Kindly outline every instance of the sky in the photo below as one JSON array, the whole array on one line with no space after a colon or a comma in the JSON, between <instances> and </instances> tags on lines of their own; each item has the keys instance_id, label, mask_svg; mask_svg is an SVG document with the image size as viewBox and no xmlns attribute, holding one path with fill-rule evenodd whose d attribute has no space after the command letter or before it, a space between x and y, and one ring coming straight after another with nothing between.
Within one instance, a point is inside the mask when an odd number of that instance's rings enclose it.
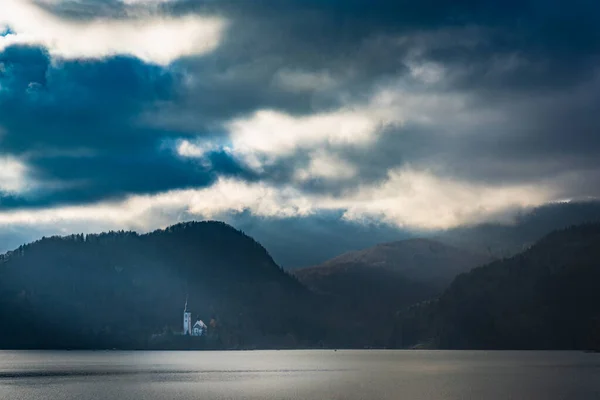
<instances>
[{"instance_id":1,"label":"sky","mask_svg":"<svg viewBox=\"0 0 600 400\"><path fill-rule=\"evenodd\" d=\"M284 264L307 264L341 249L488 221L508 221L521 210L563 200L596 199L600 194L600 59L600 4L595 0L427 0L418 2L399 0L1 0L0 13L0 250L4 251L45 235L124 229L147 231L185 220L222 219L258 237L265 246L287 255Z\"/></svg>"}]
</instances>

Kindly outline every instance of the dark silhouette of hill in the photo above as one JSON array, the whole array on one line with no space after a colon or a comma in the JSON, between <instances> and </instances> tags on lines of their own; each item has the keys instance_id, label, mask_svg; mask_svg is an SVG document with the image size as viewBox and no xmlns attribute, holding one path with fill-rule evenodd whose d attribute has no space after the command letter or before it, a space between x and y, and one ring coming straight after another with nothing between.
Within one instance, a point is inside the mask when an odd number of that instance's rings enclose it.
<instances>
[{"instance_id":1,"label":"dark silhouette of hill","mask_svg":"<svg viewBox=\"0 0 600 400\"><path fill-rule=\"evenodd\" d=\"M437 234L434 238L444 243L488 255L495 258L509 257L519 253L528 248L550 232L575 225L600 222L600 201L580 201L549 204L534 208L520 213L511 224L485 223L472 226L465 226L452 229Z\"/></svg>"},{"instance_id":2,"label":"dark silhouette of hill","mask_svg":"<svg viewBox=\"0 0 600 400\"><path fill-rule=\"evenodd\" d=\"M436 296L448 285L455 276L472 268L490 261L489 257L483 256L427 239L409 239L401 241L381 244L364 250L347 253L316 266L291 271L299 281L316 291L344 299L355 308L386 310L393 313L403 306Z\"/></svg>"},{"instance_id":3,"label":"dark silhouette of hill","mask_svg":"<svg viewBox=\"0 0 600 400\"><path fill-rule=\"evenodd\" d=\"M211 333L212 347L235 347L302 346L317 342L325 335L319 329L319 319L312 315L315 297L291 276L277 266L264 248L251 238L220 221L180 224L144 235L128 232L113 232L94 235L44 238L3 255L0 260L0 348L60 348L153 347L151 337L163 339L162 347L171 345L168 338L177 341L176 334L182 330L182 313L187 294L194 320L197 315L207 322L213 318L217 322Z\"/></svg>"},{"instance_id":4,"label":"dark silhouette of hill","mask_svg":"<svg viewBox=\"0 0 600 400\"><path fill-rule=\"evenodd\" d=\"M496 261L458 276L440 298L436 301L410 307L401 313L393 337L393 344L400 347L426 343L431 346L444 348L497 349L600 349L600 224L586 224L553 232L522 253L507 259Z\"/></svg>"}]
</instances>

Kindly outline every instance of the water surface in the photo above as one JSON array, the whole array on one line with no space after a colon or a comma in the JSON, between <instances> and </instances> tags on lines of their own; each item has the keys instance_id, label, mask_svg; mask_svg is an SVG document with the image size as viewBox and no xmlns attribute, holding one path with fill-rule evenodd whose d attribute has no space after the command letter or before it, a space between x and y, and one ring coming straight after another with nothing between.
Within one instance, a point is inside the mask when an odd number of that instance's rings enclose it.
<instances>
[{"instance_id":1,"label":"water surface","mask_svg":"<svg viewBox=\"0 0 600 400\"><path fill-rule=\"evenodd\" d=\"M368 351L258 351L236 352L136 352L0 351L0 399L22 400L71 399L76 400L119 399L171 400L206 399L416 399L462 399L540 399L547 400L570 399L600 399L600 355L574 352Z\"/></svg>"}]
</instances>

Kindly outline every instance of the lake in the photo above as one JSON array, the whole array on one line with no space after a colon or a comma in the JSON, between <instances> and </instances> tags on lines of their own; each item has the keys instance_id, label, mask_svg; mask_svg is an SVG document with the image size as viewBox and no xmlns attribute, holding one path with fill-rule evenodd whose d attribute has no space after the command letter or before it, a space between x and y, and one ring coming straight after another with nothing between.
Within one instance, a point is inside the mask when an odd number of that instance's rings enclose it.
<instances>
[{"instance_id":1,"label":"lake","mask_svg":"<svg viewBox=\"0 0 600 400\"><path fill-rule=\"evenodd\" d=\"M118 400L143 399L147 400L230 399L440 399L450 400L459 399L540 399L547 400L570 399L600 399L600 355L575 352L485 352L463 351L301 351L184 352L140 352L0 351L0 399L20 400L73 399L80 400L113 399Z\"/></svg>"}]
</instances>

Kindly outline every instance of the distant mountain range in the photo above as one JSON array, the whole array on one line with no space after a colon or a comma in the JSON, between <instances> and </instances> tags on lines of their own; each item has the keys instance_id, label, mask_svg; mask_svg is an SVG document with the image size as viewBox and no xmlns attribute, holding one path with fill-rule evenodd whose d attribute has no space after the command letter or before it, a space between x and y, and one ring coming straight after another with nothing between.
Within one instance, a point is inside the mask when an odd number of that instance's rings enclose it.
<instances>
[{"instance_id":1,"label":"distant mountain range","mask_svg":"<svg viewBox=\"0 0 600 400\"><path fill-rule=\"evenodd\" d=\"M316 266L293 270L293 275L309 288L318 292L346 299L355 307L374 309L388 309L394 313L400 307L436 296L459 274L490 261L491 257L470 252L429 239L409 239L400 241L381 244L364 250L346 253Z\"/></svg>"},{"instance_id":2,"label":"distant mountain range","mask_svg":"<svg viewBox=\"0 0 600 400\"><path fill-rule=\"evenodd\" d=\"M600 349L600 224L585 224L554 232L546 236L524 252L509 258L496 261L458 276L439 299L410 307L400 313L393 337L393 345L399 347L422 345L441 348L480 349Z\"/></svg>"},{"instance_id":3,"label":"distant mountain range","mask_svg":"<svg viewBox=\"0 0 600 400\"><path fill-rule=\"evenodd\" d=\"M497 258L507 257L519 253L552 231L574 225L593 222L600 222L600 201L574 201L548 204L534 208L521 210L514 218L509 213L504 223L490 222L458 227L442 231L417 232L384 224L377 224L364 221L354 222L346 220L341 213L325 213L307 217L272 219L268 221L244 213L228 220L235 226L242 229L265 245L278 263L286 269L302 268L321 264L343 253L364 249L383 243L418 237L424 237L456 247Z\"/></svg>"}]
</instances>

